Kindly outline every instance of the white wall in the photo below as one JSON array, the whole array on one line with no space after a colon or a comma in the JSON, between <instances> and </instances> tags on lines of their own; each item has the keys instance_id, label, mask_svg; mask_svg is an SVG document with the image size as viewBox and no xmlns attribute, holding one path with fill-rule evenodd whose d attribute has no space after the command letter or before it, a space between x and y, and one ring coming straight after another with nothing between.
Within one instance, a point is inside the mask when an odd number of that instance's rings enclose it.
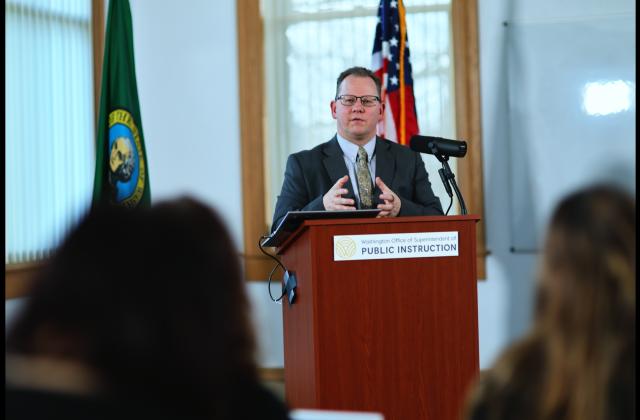
<instances>
[{"instance_id":1,"label":"white wall","mask_svg":"<svg viewBox=\"0 0 640 420\"><path fill-rule=\"evenodd\" d=\"M487 280L478 284L479 324L481 368L487 367L504 347L523 333L529 324L532 305L533 289L537 254L515 254L510 252L509 209L508 159L508 134L506 77L505 32L502 23L506 21L533 21L608 15L622 13L635 13L635 2L631 0L565 0L560 2L553 0L478 0L479 7L481 104L482 108L484 172L485 214L487 234L487 245L492 254L487 259Z\"/></svg>"},{"instance_id":2,"label":"white wall","mask_svg":"<svg viewBox=\"0 0 640 420\"><path fill-rule=\"evenodd\" d=\"M238 82L235 1L190 0L182 2L170 0L131 0L137 78L144 132L149 164L152 198L154 202L183 194L194 195L216 208L227 222L237 243L242 244L242 207L239 124L238 119Z\"/></svg>"}]
</instances>

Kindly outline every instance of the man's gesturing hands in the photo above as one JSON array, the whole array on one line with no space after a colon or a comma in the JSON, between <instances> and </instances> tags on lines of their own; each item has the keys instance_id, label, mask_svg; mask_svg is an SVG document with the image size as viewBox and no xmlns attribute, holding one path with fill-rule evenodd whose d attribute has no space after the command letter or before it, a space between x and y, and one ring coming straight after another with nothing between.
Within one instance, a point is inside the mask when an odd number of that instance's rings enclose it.
<instances>
[{"instance_id":1,"label":"man's gesturing hands","mask_svg":"<svg viewBox=\"0 0 640 420\"><path fill-rule=\"evenodd\" d=\"M327 193L323 197L323 203L326 210L355 210L355 203L353 199L343 198L342 195L348 193L348 190L342 186L350 179L347 174L337 181Z\"/></svg>"},{"instance_id":2,"label":"man's gesturing hands","mask_svg":"<svg viewBox=\"0 0 640 420\"><path fill-rule=\"evenodd\" d=\"M376 217L396 217L400 211L401 205L401 201L399 197L390 189L383 182L380 177L376 177L375 182L382 192L379 198L384 201L384 204L380 204L376 207L382 210Z\"/></svg>"},{"instance_id":3,"label":"man's gesturing hands","mask_svg":"<svg viewBox=\"0 0 640 420\"><path fill-rule=\"evenodd\" d=\"M355 210L355 200L348 198L343 198L342 195L347 194L348 190L342 186L350 179L347 174L337 181L327 193L323 197L323 204L326 210ZM401 205L401 200L395 193L384 184L380 177L376 177L375 182L382 192L379 197L384 203L377 206L381 211L377 217L396 217L400 211Z\"/></svg>"}]
</instances>

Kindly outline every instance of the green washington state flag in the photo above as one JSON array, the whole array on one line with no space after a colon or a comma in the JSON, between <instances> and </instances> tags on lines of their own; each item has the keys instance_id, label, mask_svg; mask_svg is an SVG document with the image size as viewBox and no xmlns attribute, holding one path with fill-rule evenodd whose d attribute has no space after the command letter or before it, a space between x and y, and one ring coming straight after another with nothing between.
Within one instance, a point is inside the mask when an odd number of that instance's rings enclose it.
<instances>
[{"instance_id":1,"label":"green washington state flag","mask_svg":"<svg viewBox=\"0 0 640 420\"><path fill-rule=\"evenodd\" d=\"M146 156L137 88L134 58L131 12L128 0L110 0L106 31L99 116L98 121L96 151L96 167L94 183L93 206L104 205L131 207L150 206L149 171Z\"/></svg>"}]
</instances>

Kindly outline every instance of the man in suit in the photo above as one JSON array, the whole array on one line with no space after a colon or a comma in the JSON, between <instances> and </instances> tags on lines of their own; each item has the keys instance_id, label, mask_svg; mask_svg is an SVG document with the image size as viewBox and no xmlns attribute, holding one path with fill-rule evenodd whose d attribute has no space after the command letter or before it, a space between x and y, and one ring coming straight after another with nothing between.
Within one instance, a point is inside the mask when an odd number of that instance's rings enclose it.
<instances>
[{"instance_id":1,"label":"man in suit","mask_svg":"<svg viewBox=\"0 0 640 420\"><path fill-rule=\"evenodd\" d=\"M336 98L330 103L332 115L337 123L337 133L333 139L312 149L290 155L287 162L284 181L275 208L272 230L277 227L289 210L350 210L370 208L382 209L377 217L388 217L444 214L439 199L433 193L424 164L419 154L404 146L376 136L376 124L383 119L384 105L380 100L381 83L377 76L366 68L354 67L343 71L337 79Z\"/></svg>"}]
</instances>

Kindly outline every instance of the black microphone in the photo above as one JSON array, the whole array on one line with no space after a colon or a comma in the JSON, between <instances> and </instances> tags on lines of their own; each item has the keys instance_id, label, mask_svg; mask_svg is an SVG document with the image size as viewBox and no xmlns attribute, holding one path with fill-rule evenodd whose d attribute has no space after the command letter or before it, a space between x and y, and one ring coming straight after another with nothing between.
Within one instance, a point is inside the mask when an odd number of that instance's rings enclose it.
<instances>
[{"instance_id":1,"label":"black microphone","mask_svg":"<svg viewBox=\"0 0 640 420\"><path fill-rule=\"evenodd\" d=\"M464 141L451 140L438 137L414 135L410 141L410 148L415 151L435 155L441 155L455 157L465 157L467 150L467 143Z\"/></svg>"}]
</instances>

